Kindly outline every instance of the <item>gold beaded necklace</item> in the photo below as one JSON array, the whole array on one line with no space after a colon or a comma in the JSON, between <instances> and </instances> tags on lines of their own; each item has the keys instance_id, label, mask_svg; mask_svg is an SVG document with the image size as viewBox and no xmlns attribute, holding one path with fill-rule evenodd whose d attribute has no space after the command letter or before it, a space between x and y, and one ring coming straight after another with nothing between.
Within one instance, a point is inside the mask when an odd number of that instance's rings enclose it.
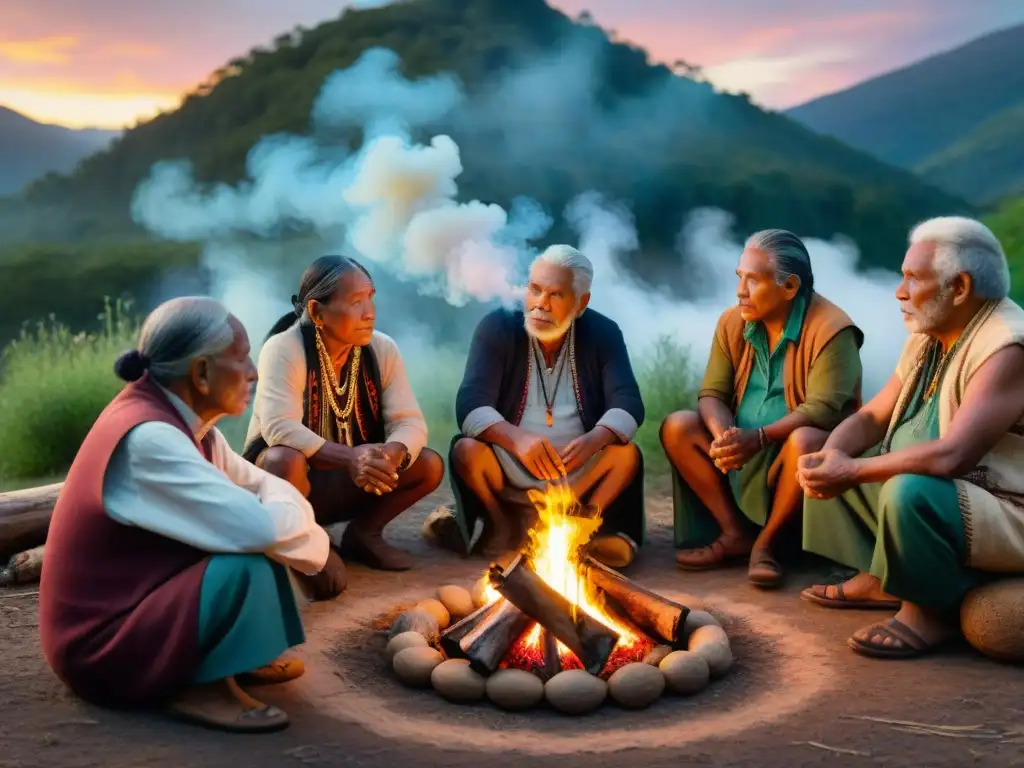
<instances>
[{"instance_id":1,"label":"gold beaded necklace","mask_svg":"<svg viewBox=\"0 0 1024 768\"><path fill-rule=\"evenodd\" d=\"M351 431L349 420L355 405L357 389L356 382L361 359L361 347L353 347L348 378L343 385L339 385L335 372L333 362L321 335L319 326L314 325L314 330L321 370L321 377L327 385L322 388L327 402L336 419L340 438L348 446L352 445ZM344 396L347 390L347 397L344 408L340 407L336 398Z\"/></svg>"}]
</instances>

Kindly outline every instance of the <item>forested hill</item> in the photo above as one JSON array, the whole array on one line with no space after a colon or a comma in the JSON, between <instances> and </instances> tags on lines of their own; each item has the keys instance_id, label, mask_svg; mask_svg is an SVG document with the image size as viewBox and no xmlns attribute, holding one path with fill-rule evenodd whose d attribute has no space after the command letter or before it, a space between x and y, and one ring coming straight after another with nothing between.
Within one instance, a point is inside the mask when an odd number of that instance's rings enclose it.
<instances>
[{"instance_id":1,"label":"forested hill","mask_svg":"<svg viewBox=\"0 0 1024 768\"><path fill-rule=\"evenodd\" d=\"M982 204L1024 189L1024 24L981 36L961 46L793 108L787 114L815 130L834 137L886 161L919 172L923 178Z\"/></svg>"},{"instance_id":2,"label":"forested hill","mask_svg":"<svg viewBox=\"0 0 1024 768\"><path fill-rule=\"evenodd\" d=\"M460 144L465 172L459 180L461 197L507 204L519 194L536 198L557 218L568 200L591 187L631 204L646 254L672 248L686 210L715 205L735 214L739 231L766 226L788 227L808 236L848 235L858 241L869 263L893 266L902 255L907 229L922 217L970 209L960 200L926 185L915 177L811 131L782 115L763 112L742 95L717 94L710 85L649 63L645 50L613 41L586 16L573 21L540 0L415 0L373 9L346 9L341 17L309 30L296 30L225 65L177 109L128 131L111 149L85 161L71 177L51 176L32 186L25 200L36 210L46 210L45 229L22 230L22 239L75 238L126 228L131 193L157 160L191 158L201 179L235 181L244 176L247 153L261 137L281 132L302 133L309 131L311 107L330 72L350 65L369 47L385 47L398 53L407 78L452 71L474 99L509 72L565 51L582 50L596 64L592 84L595 106L582 110L576 120L562 103L526 113L520 108L506 116L524 138L543 134L546 151L510 156L494 139L495 127L463 121L429 126L431 134L444 129ZM565 85L561 72L553 70L549 79L535 78L533 88L555 94ZM33 218L17 216L23 226Z\"/></svg>"}]
</instances>

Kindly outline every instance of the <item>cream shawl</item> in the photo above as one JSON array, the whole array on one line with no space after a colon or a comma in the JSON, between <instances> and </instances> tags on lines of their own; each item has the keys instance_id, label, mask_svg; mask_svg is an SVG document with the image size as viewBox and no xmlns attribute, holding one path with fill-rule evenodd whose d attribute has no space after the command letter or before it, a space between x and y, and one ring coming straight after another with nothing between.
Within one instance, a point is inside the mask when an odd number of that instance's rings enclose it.
<instances>
[{"instance_id":1,"label":"cream shawl","mask_svg":"<svg viewBox=\"0 0 1024 768\"><path fill-rule=\"evenodd\" d=\"M1012 428L992 447L975 468L955 480L966 537L968 566L988 571L1003 572L1024 572L1024 413ZM1024 343L1024 309L1009 299L987 302L968 325L948 366L936 396L941 397L939 405L940 437L947 433L973 375L993 354L1010 345ZM896 369L903 386L883 445L887 445L912 396L930 346L937 342L925 334L912 334L906 344Z\"/></svg>"}]
</instances>

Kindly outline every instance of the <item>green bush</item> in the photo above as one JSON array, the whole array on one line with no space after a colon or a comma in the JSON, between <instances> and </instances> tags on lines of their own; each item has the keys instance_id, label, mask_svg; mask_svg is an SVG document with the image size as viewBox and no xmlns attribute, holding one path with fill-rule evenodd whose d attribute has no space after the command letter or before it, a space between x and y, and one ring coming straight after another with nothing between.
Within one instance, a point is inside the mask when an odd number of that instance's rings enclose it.
<instances>
[{"instance_id":1,"label":"green bush","mask_svg":"<svg viewBox=\"0 0 1024 768\"><path fill-rule=\"evenodd\" d=\"M24 330L19 338L7 345L0 360L0 433L3 447L0 453L0 482L8 483L22 479L50 477L66 470L95 419L123 384L113 372L113 363L119 354L134 345L138 326L124 303L107 304L101 317L102 325L100 332L74 334L54 319L38 324L33 332Z\"/></svg>"},{"instance_id":2,"label":"green bush","mask_svg":"<svg viewBox=\"0 0 1024 768\"><path fill-rule=\"evenodd\" d=\"M24 485L26 480L52 477L66 471L95 418L123 385L112 372L115 357L135 344L138 325L122 303L106 304L100 332L73 334L52 318L8 345L0 361L0 432L3 436L3 450L0 456L0 486ZM696 384L688 352L669 339L662 339L634 361L648 415L636 439L646 458L648 476L654 479L665 475L667 464L657 436L661 422L670 411L694 407ZM464 370L465 350L443 347L421 356L412 351L407 353L410 380L428 423L431 447L446 457L450 440L457 430L454 409L455 394ZM226 419L218 426L234 448L240 452L249 420L249 413L235 419Z\"/></svg>"}]
</instances>

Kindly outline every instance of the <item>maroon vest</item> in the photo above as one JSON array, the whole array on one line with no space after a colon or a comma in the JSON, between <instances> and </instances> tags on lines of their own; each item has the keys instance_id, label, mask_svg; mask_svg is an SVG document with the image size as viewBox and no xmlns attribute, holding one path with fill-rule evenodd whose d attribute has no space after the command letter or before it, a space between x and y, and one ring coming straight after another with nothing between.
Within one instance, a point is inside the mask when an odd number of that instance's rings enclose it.
<instances>
[{"instance_id":1,"label":"maroon vest","mask_svg":"<svg viewBox=\"0 0 1024 768\"><path fill-rule=\"evenodd\" d=\"M120 524L107 515L103 506L103 481L110 457L125 435L138 424L156 421L173 425L194 441L194 435L177 410L148 376L125 387L101 413L77 453L53 512L46 542L46 560L40 583L39 626L44 657L56 674L80 697L107 706L129 706L159 703L189 683L200 659L198 628L200 591L209 553L134 526ZM201 448L209 461L211 443L205 439Z\"/></svg>"}]
</instances>

